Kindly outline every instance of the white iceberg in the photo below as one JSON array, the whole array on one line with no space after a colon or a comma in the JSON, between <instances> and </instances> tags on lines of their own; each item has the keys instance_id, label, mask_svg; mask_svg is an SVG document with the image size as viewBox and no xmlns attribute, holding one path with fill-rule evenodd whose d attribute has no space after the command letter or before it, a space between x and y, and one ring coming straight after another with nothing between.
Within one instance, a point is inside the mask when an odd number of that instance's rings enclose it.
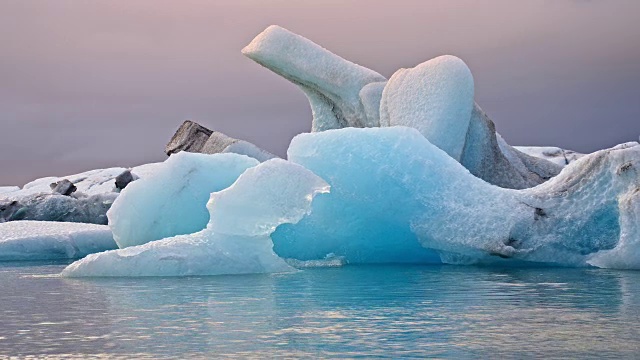
<instances>
[{"instance_id":1,"label":"white iceberg","mask_svg":"<svg viewBox=\"0 0 640 360\"><path fill-rule=\"evenodd\" d=\"M70 265L62 271L62 276L73 277L127 276L176 276L287 272L296 270L273 252L270 234L282 223L295 223L310 211L311 202L316 194L329 192L329 186L321 179L301 166L279 159L273 159L249 169L229 188L213 194L207 205L211 219L205 230L189 235L183 235L148 243L143 245L91 255Z\"/></svg>"},{"instance_id":2,"label":"white iceberg","mask_svg":"<svg viewBox=\"0 0 640 360\"><path fill-rule=\"evenodd\" d=\"M360 91L365 85L376 82L382 82L386 80L383 76L374 71L348 61L336 55L307 39L278 26L272 25L257 36L241 51L244 55L294 83L300 87L307 96L310 102L313 114L312 131L321 131L349 126L362 127L370 124L360 100Z\"/></svg>"},{"instance_id":3,"label":"white iceberg","mask_svg":"<svg viewBox=\"0 0 640 360\"><path fill-rule=\"evenodd\" d=\"M177 235L194 233L203 229L210 220L206 205L211 193L227 188L247 169L257 165L258 161L250 157L231 153L211 155L182 151L172 155L164 162L154 167L154 171L146 177L129 184L115 201L107 213L109 225L120 248L137 245Z\"/></svg>"},{"instance_id":4,"label":"white iceberg","mask_svg":"<svg viewBox=\"0 0 640 360\"><path fill-rule=\"evenodd\" d=\"M117 248L109 228L103 225L53 222L35 221L14 221L0 224L0 261L49 260L81 258L89 254Z\"/></svg>"}]
</instances>

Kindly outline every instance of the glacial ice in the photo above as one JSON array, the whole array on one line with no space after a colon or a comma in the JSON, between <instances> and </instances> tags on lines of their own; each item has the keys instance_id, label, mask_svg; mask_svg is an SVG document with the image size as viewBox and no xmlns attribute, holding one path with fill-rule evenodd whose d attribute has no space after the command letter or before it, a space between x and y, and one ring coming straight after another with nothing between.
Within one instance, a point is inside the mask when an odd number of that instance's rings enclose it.
<instances>
[{"instance_id":1,"label":"glacial ice","mask_svg":"<svg viewBox=\"0 0 640 360\"><path fill-rule=\"evenodd\" d=\"M229 186L247 169L257 165L258 161L250 157L231 153L211 155L183 151L172 155L164 162L156 166L150 175L128 185L114 202L107 213L109 225L120 248L138 245L172 236L192 233L204 229L209 220L209 213L205 206L211 193L221 190Z\"/></svg>"},{"instance_id":2,"label":"glacial ice","mask_svg":"<svg viewBox=\"0 0 640 360\"><path fill-rule=\"evenodd\" d=\"M330 52L309 40L278 26L272 25L258 35L242 50L243 54L263 66L284 77L299 86L307 96L310 102L313 114L312 131L321 131L340 128L347 126L362 127L370 123L365 114L363 106L360 100L360 91L367 84L386 81L383 76L374 71L348 61Z\"/></svg>"},{"instance_id":3,"label":"glacial ice","mask_svg":"<svg viewBox=\"0 0 640 360\"><path fill-rule=\"evenodd\" d=\"M274 250L280 256L305 260L319 259L329 252L344 257L348 263L407 261L412 254L415 261L425 262L430 259L425 252L422 258L408 249L412 241L417 239L424 248L438 251L443 261L451 263L490 263L507 261L547 263L569 266L585 266L597 251L613 249L621 240L621 234L637 232L638 220L621 222L618 197L640 187L637 169L640 164L640 147L613 148L591 154L569 165L560 175L537 187L517 191L493 186L473 176L457 162L429 142L413 129L396 127L385 129L346 129L314 134L301 134L293 140L288 153L290 160L304 166L326 180L332 187L332 192L314 201L311 214L296 224L282 226L273 234ZM408 254L392 255L404 248Z\"/></svg>"},{"instance_id":4,"label":"glacial ice","mask_svg":"<svg viewBox=\"0 0 640 360\"><path fill-rule=\"evenodd\" d=\"M232 186L212 194L207 206L211 219L205 230L189 235L182 235L137 246L90 255L70 265L62 271L62 276L73 277L129 276L173 276L235 274L296 271L273 252L270 235L280 224L297 222L310 211L310 205L315 195L329 191L329 186L322 179L300 166L280 159L272 159L245 171Z\"/></svg>"},{"instance_id":5,"label":"glacial ice","mask_svg":"<svg viewBox=\"0 0 640 360\"><path fill-rule=\"evenodd\" d=\"M568 266L590 266L637 268L638 196L640 185L640 146L622 146L590 154L567 166L561 174L534 188L519 190L499 188L478 178L411 127L351 128L299 135L292 141L288 153L289 161L275 159L247 169L230 188L213 194L208 204L210 218L207 228L194 234L177 236L125 249L92 255L70 266L63 274L70 276L156 276L222 274L290 271L289 265L300 267L371 263L538 264Z\"/></svg>"},{"instance_id":6,"label":"glacial ice","mask_svg":"<svg viewBox=\"0 0 640 360\"><path fill-rule=\"evenodd\" d=\"M206 155L182 153L173 156L147 177L126 187L108 214L117 243L125 248L91 255L65 268L63 276L170 276L284 272L307 267L373 263L426 263L579 266L640 269L640 144L632 142L569 159L569 151L510 146L474 100L473 79L464 61L452 56L441 56L409 69L400 69L388 81L378 73L340 58L303 37L273 25L257 36L242 53L299 86L309 99L313 114L313 133L296 135L288 149L288 160L272 159L259 164L255 159L231 154ZM229 143L212 139L216 148Z\"/></svg>"},{"instance_id":7,"label":"glacial ice","mask_svg":"<svg viewBox=\"0 0 640 360\"><path fill-rule=\"evenodd\" d=\"M89 254L117 248L109 228L103 225L38 221L16 221L12 222L0 223L0 261L46 260L67 259L75 259L83 257Z\"/></svg>"},{"instance_id":8,"label":"glacial ice","mask_svg":"<svg viewBox=\"0 0 640 360\"><path fill-rule=\"evenodd\" d=\"M562 166L529 156L509 146L495 131L495 125L473 100L473 77L463 61L453 56L443 56L430 60L411 69L401 69L388 81L373 71L351 63L341 58L307 39L276 26L271 26L253 40L243 51L245 55L299 86L309 99L313 114L313 132L346 127L370 127L404 125L417 128L434 144L442 148L459 161L475 175L495 185L518 189L535 186L558 174Z\"/></svg>"}]
</instances>

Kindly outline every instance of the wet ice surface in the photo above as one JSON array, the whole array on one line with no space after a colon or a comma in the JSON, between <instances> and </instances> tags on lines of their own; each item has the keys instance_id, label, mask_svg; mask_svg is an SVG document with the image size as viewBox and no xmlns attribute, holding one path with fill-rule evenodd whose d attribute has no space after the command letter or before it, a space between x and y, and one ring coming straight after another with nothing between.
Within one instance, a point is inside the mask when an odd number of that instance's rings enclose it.
<instances>
[{"instance_id":1,"label":"wet ice surface","mask_svg":"<svg viewBox=\"0 0 640 360\"><path fill-rule=\"evenodd\" d=\"M290 274L171 278L67 279L57 277L65 263L0 263L0 355L46 355L63 358L94 356L146 358L222 356L232 358L275 356L324 357L387 356L391 357L432 356L452 358L469 357L635 357L640 349L640 272L587 269L543 268L491 268L444 266L352 266L310 269Z\"/></svg>"}]
</instances>

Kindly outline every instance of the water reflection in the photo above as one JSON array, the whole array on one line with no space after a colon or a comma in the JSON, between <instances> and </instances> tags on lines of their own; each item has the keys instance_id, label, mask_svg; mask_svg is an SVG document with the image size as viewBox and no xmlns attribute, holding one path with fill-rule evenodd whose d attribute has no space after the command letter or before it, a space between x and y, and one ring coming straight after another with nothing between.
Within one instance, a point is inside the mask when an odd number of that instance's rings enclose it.
<instances>
[{"instance_id":1,"label":"water reflection","mask_svg":"<svg viewBox=\"0 0 640 360\"><path fill-rule=\"evenodd\" d=\"M58 264L21 267L0 267L0 286L5 292L0 298L0 354L104 354L141 357L184 356L188 355L237 357L277 355L290 356L406 356L471 357L503 356L580 357L590 355L635 356L640 338L640 273L584 269L508 269L441 266L368 266L307 270L292 274L177 278L70 280L51 277L34 277L30 274L55 273L62 269Z\"/></svg>"}]
</instances>

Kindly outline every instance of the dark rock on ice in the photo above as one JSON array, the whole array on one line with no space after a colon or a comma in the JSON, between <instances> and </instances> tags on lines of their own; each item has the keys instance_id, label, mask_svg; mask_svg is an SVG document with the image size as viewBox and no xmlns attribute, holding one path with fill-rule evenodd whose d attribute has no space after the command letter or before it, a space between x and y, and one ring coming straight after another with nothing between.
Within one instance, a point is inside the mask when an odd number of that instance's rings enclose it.
<instances>
[{"instance_id":1,"label":"dark rock on ice","mask_svg":"<svg viewBox=\"0 0 640 360\"><path fill-rule=\"evenodd\" d=\"M200 151L209 138L213 131L210 130L190 120L186 120L178 129L165 148L165 153L168 155L181 151L196 152L200 152Z\"/></svg>"},{"instance_id":2,"label":"dark rock on ice","mask_svg":"<svg viewBox=\"0 0 640 360\"><path fill-rule=\"evenodd\" d=\"M77 187L70 181L66 179L64 179L60 181L55 183L51 183L50 186L53 192L59 194L67 196L71 195L71 194L77 190Z\"/></svg>"}]
</instances>

